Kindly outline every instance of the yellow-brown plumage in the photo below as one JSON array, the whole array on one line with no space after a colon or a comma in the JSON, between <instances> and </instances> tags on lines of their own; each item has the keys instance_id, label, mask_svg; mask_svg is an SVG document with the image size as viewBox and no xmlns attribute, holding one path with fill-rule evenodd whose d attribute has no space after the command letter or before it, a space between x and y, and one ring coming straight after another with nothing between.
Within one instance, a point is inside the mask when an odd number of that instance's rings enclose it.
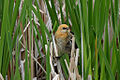
<instances>
[{"instance_id":1,"label":"yellow-brown plumage","mask_svg":"<svg viewBox=\"0 0 120 80\"><path fill-rule=\"evenodd\" d=\"M58 51L58 55L60 56L65 53L66 53L70 54L71 50L71 43L72 33L71 35L69 26L65 25L67 24L63 24L59 26L55 34L55 38Z\"/></svg>"}]
</instances>

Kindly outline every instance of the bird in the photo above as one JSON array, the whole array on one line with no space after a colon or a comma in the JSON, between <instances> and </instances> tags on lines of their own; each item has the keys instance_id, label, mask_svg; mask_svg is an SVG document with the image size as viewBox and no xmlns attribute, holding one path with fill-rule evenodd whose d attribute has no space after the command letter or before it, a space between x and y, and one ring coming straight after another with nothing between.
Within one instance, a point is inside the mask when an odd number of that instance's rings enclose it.
<instances>
[{"instance_id":1,"label":"bird","mask_svg":"<svg viewBox=\"0 0 120 80\"><path fill-rule=\"evenodd\" d=\"M70 55L71 51L72 44L71 40L73 35L72 34L69 26L65 24L61 24L58 28L56 32L55 33L55 40L58 52L58 57L60 57L66 53L69 55Z\"/></svg>"}]
</instances>

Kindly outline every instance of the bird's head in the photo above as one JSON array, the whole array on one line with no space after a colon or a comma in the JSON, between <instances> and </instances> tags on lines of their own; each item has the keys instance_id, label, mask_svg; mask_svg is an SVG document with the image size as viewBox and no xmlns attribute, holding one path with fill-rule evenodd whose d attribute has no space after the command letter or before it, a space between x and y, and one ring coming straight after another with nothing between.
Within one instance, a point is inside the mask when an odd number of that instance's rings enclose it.
<instances>
[{"instance_id":1,"label":"bird's head","mask_svg":"<svg viewBox=\"0 0 120 80\"><path fill-rule=\"evenodd\" d=\"M70 31L71 33L70 28L69 26L65 24L61 24L58 28L55 34L55 37L58 38L67 38L69 34L70 35L71 35Z\"/></svg>"},{"instance_id":2,"label":"bird's head","mask_svg":"<svg viewBox=\"0 0 120 80\"><path fill-rule=\"evenodd\" d=\"M69 26L65 24L61 24L58 28L57 32L66 33L70 32L70 30Z\"/></svg>"}]
</instances>

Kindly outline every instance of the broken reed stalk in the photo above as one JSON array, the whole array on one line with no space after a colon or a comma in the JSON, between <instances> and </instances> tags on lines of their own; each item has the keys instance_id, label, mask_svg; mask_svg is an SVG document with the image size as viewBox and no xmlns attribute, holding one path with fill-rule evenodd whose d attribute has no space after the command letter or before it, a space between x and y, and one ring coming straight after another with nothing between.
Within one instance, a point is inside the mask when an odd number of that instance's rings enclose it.
<instances>
[{"instance_id":1,"label":"broken reed stalk","mask_svg":"<svg viewBox=\"0 0 120 80\"><path fill-rule=\"evenodd\" d=\"M76 56L75 53L75 37L73 35L72 40L72 47L71 54L70 63L70 67L69 67L67 62L66 59L64 60L68 70L69 75L71 79L72 80L81 80L81 76L79 74L77 66L79 53L79 49L76 49Z\"/></svg>"},{"instance_id":2,"label":"broken reed stalk","mask_svg":"<svg viewBox=\"0 0 120 80\"><path fill-rule=\"evenodd\" d=\"M72 40L72 45L71 54L71 58L75 57L74 56L75 46L75 37L73 35Z\"/></svg>"},{"instance_id":3,"label":"broken reed stalk","mask_svg":"<svg viewBox=\"0 0 120 80\"><path fill-rule=\"evenodd\" d=\"M72 40L72 47L71 52L70 65L70 69L72 73L73 71L73 64L72 64L75 58L74 59L75 53L74 55L75 47L75 37L73 35Z\"/></svg>"},{"instance_id":4,"label":"broken reed stalk","mask_svg":"<svg viewBox=\"0 0 120 80\"><path fill-rule=\"evenodd\" d=\"M74 80L72 76L74 75L72 74L67 62L66 59L64 59L66 66L68 70L69 75L71 79L72 80Z\"/></svg>"},{"instance_id":5,"label":"broken reed stalk","mask_svg":"<svg viewBox=\"0 0 120 80\"><path fill-rule=\"evenodd\" d=\"M79 49L76 49L76 53L75 62L76 67L78 63L79 52Z\"/></svg>"}]
</instances>

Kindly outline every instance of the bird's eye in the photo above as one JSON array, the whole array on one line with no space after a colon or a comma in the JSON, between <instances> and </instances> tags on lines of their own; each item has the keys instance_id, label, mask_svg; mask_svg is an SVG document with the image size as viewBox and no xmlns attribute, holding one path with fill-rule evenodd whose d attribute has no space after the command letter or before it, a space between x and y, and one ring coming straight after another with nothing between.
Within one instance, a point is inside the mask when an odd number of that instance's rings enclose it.
<instances>
[{"instance_id":1,"label":"bird's eye","mask_svg":"<svg viewBox=\"0 0 120 80\"><path fill-rule=\"evenodd\" d=\"M63 27L62 29L64 30L68 28Z\"/></svg>"}]
</instances>

